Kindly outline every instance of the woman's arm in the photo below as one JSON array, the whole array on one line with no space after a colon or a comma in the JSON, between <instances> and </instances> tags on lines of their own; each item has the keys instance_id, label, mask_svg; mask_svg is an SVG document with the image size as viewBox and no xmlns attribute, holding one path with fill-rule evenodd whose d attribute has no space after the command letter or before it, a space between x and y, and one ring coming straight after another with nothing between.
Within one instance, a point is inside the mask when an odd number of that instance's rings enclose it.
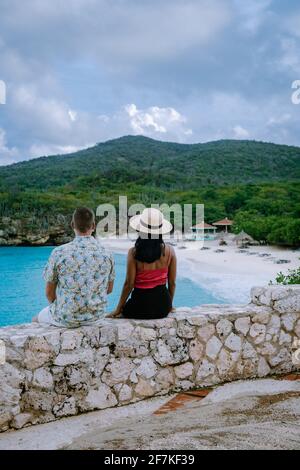
<instances>
[{"instance_id":1,"label":"woman's arm","mask_svg":"<svg viewBox=\"0 0 300 470\"><path fill-rule=\"evenodd\" d=\"M136 274L136 264L133 253L133 249L130 249L128 253L127 262L127 270L126 277L120 297L118 304L115 310L109 317L115 318L121 315L124 306L130 294L134 287L135 280Z\"/></svg>"},{"instance_id":2,"label":"woman's arm","mask_svg":"<svg viewBox=\"0 0 300 470\"><path fill-rule=\"evenodd\" d=\"M171 260L169 265L168 276L168 289L171 297L172 303L174 298L176 286L177 265L177 261L175 252L172 247L171 250Z\"/></svg>"}]
</instances>

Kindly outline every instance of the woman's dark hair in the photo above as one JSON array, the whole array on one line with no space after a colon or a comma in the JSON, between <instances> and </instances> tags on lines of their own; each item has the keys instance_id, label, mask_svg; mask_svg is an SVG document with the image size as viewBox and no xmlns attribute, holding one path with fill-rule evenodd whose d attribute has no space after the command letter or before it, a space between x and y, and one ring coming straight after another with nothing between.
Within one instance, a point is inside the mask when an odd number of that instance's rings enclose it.
<instances>
[{"instance_id":1,"label":"woman's dark hair","mask_svg":"<svg viewBox=\"0 0 300 470\"><path fill-rule=\"evenodd\" d=\"M148 238L138 237L135 244L135 249L134 256L137 261L148 263L152 263L157 260L161 258L165 245L161 234L158 238L151 238L151 236L149 233Z\"/></svg>"}]
</instances>

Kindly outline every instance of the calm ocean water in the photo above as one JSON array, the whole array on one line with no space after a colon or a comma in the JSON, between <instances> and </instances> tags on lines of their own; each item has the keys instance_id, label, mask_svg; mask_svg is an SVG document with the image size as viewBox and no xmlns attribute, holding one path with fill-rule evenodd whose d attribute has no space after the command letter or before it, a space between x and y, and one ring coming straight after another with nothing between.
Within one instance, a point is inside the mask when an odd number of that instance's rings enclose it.
<instances>
[{"instance_id":1,"label":"calm ocean water","mask_svg":"<svg viewBox=\"0 0 300 470\"><path fill-rule=\"evenodd\" d=\"M44 282L42 278L42 271L53 247L0 247L0 326L30 322L32 317L38 313L47 303L44 294ZM177 282L177 288L175 302L175 306L188 306L190 307L204 303L222 303L222 301L192 282L191 280L184 278L179 278ZM116 267L116 279L114 291L109 297L109 310L112 310L116 305L124 281L126 265L125 260L125 255L115 255Z\"/></svg>"}]
</instances>

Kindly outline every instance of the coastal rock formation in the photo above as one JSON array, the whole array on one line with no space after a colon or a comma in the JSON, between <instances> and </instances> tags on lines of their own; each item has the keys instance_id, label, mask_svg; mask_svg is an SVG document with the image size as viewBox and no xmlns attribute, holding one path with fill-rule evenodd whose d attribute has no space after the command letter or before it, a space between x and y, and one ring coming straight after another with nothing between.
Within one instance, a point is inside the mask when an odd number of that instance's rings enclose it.
<instances>
[{"instance_id":1,"label":"coastal rock formation","mask_svg":"<svg viewBox=\"0 0 300 470\"><path fill-rule=\"evenodd\" d=\"M67 221L63 216L55 218L37 218L33 217L20 219L13 219L9 217L4 217L0 218L0 246L33 246L56 245L60 245L68 242L73 239L68 219Z\"/></svg>"},{"instance_id":2,"label":"coastal rock formation","mask_svg":"<svg viewBox=\"0 0 300 470\"><path fill-rule=\"evenodd\" d=\"M0 338L5 350L5 357L0 357L0 430L4 431L10 428L18 429L32 424L42 423L88 411L132 403L145 398L177 391L209 386L228 381L258 377L289 372L300 367L294 352L296 346L300 348L300 286L273 286L252 289L252 303L242 306L208 305L192 308L180 308L168 318L159 320L121 320L104 319L101 326L87 326L72 330L31 324L0 328Z\"/></svg>"}]
</instances>

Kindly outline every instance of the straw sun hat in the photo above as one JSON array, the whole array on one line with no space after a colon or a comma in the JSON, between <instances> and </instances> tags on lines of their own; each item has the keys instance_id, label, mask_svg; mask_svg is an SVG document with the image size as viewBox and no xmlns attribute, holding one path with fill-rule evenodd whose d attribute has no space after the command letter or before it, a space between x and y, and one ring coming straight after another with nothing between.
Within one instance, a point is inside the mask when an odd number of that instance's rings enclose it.
<instances>
[{"instance_id":1,"label":"straw sun hat","mask_svg":"<svg viewBox=\"0 0 300 470\"><path fill-rule=\"evenodd\" d=\"M169 233L172 229L172 225L169 221L165 219L161 211L157 209L153 208L145 208L141 214L132 217L129 222L130 226L135 230L142 233L149 234L157 235L161 235Z\"/></svg>"}]
</instances>

